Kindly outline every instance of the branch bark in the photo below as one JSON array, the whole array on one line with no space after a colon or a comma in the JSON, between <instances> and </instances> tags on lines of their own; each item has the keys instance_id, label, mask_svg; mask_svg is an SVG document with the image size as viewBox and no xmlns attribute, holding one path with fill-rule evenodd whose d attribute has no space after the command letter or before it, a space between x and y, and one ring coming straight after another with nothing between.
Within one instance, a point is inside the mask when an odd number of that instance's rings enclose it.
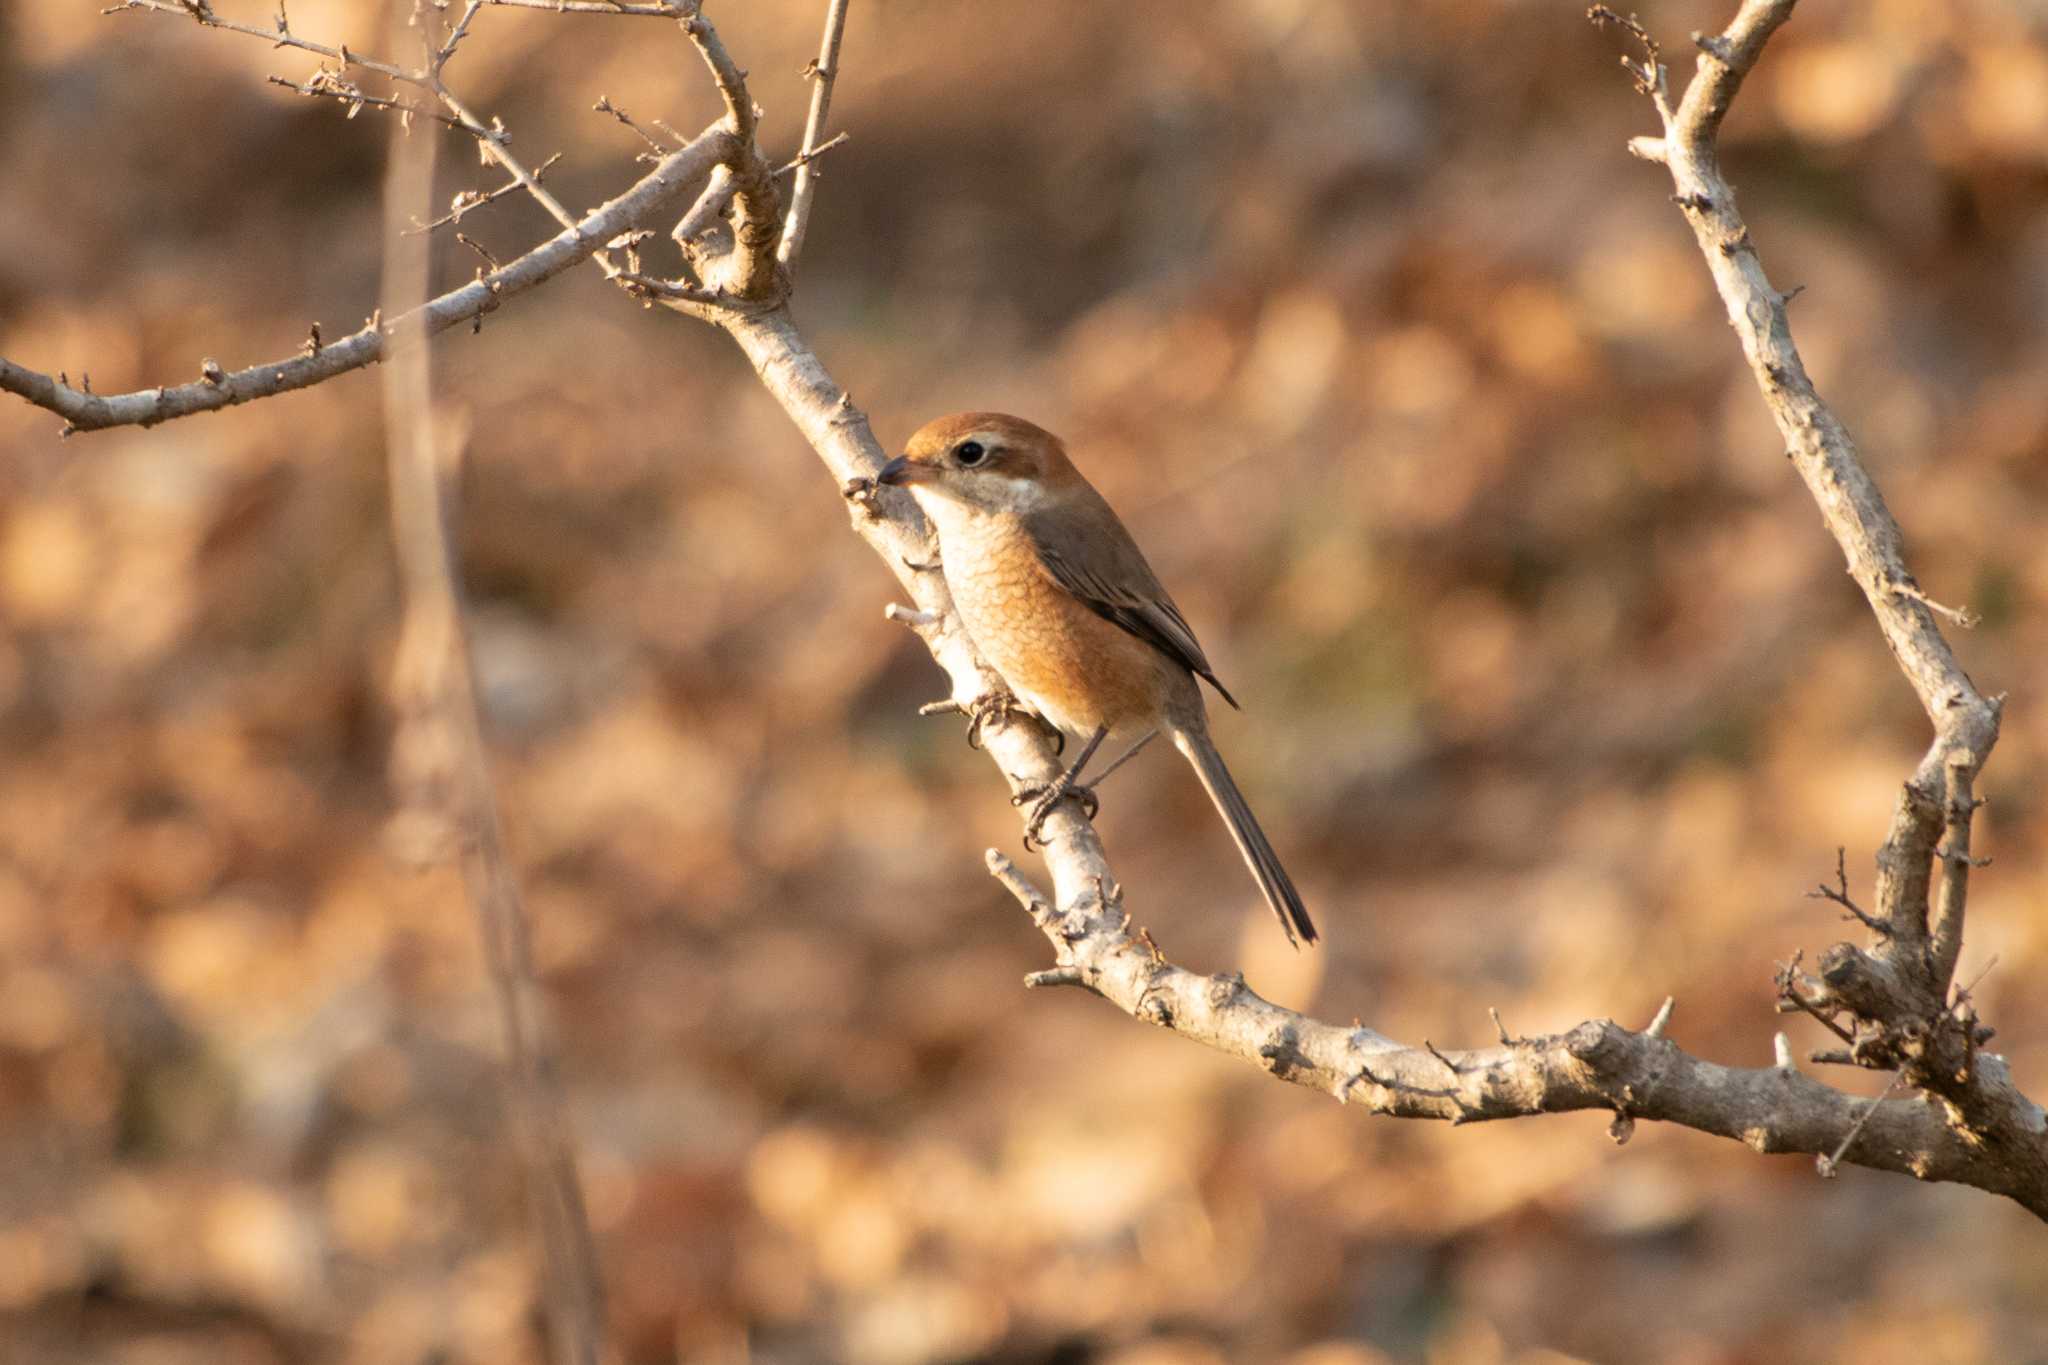
<instances>
[{"instance_id":1,"label":"branch bark","mask_svg":"<svg viewBox=\"0 0 2048 1365\"><path fill-rule=\"evenodd\" d=\"M661 162L631 188L520 257L389 322L376 317L346 337L285 358L233 372L204 374L196 382L104 396L0 357L0 391L11 392L66 419L63 434L132 425L144 427L308 387L385 359L391 336L405 328L422 326L429 335L477 319L578 265L620 234L640 227L676 204L729 150L730 134L716 125Z\"/></svg>"}]
</instances>

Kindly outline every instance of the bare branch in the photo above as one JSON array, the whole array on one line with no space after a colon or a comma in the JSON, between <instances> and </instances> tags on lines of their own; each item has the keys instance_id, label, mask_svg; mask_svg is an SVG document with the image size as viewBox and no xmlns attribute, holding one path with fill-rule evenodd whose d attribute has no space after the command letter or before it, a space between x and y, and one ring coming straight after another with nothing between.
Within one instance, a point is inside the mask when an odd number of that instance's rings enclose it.
<instances>
[{"instance_id":1,"label":"bare branch","mask_svg":"<svg viewBox=\"0 0 2048 1365\"><path fill-rule=\"evenodd\" d=\"M603 1294L559 1074L553 1030L537 982L524 907L506 848L482 733L442 495L443 471L430 384L429 333L413 327L395 335L383 382L393 531L406 599L396 693L404 717L393 747L394 778L430 809L440 807L459 849L467 893L479 926L507 1053L507 1097L548 1269L545 1279L556 1361L598 1365L604 1334ZM386 190L383 310L403 318L427 306L428 244L403 229L431 196L435 144L393 128Z\"/></svg>"},{"instance_id":2,"label":"bare branch","mask_svg":"<svg viewBox=\"0 0 2048 1365\"><path fill-rule=\"evenodd\" d=\"M1262 999L1237 976L1201 976L1162 960L1122 926L1122 912L1091 895L1055 903L993 850L989 868L1017 898L1053 946L1061 973L1126 1013L1251 1063L1275 1076L1377 1114L1463 1123L1584 1110L1610 1110L1636 1120L1663 1120L1742 1142L1760 1153L1800 1152L1935 1181L1958 1181L2003 1194L2048 1218L2048 1188L2028 1167L1990 1160L1931 1107L1908 1099L1874 1103L1834 1091L1784 1064L1752 1069L1724 1067L1690 1056L1667 1039L1595 1019L1558 1034L1465 1050L1402 1046L1369 1031L1321 1022Z\"/></svg>"},{"instance_id":3,"label":"bare branch","mask_svg":"<svg viewBox=\"0 0 2048 1365\"><path fill-rule=\"evenodd\" d=\"M274 47L302 50L337 62L343 70L354 66L406 84L421 85L426 84L426 73L362 55L344 43L334 48L291 34L282 9L275 28L269 30L220 18L206 5L173 3L169 0L124 0L101 11L104 16L133 11L150 12L195 19L204 26L263 39Z\"/></svg>"},{"instance_id":4,"label":"bare branch","mask_svg":"<svg viewBox=\"0 0 2048 1365\"><path fill-rule=\"evenodd\" d=\"M365 108L399 113L402 120L421 119L436 121L459 131L472 132L458 120L421 105L398 98L371 95L356 84L323 67L302 84L276 75L266 77L267 82L309 97L331 97L347 109L346 118L353 119Z\"/></svg>"},{"instance_id":5,"label":"bare branch","mask_svg":"<svg viewBox=\"0 0 2048 1365\"><path fill-rule=\"evenodd\" d=\"M462 191L456 197L448 213L427 223L416 223L406 230L408 235L428 233L438 228L460 222L469 212L524 188L517 179L510 179L488 192L476 191ZM534 170L534 178L539 181L562 157L563 153L556 153Z\"/></svg>"},{"instance_id":6,"label":"bare branch","mask_svg":"<svg viewBox=\"0 0 2048 1365\"><path fill-rule=\"evenodd\" d=\"M1983 803L1974 796L1971 775L1960 765L1951 769L1943 841L1943 856L1936 895L1930 948L1932 981L1945 990L1953 977L1962 948L1969 874L1975 862L1970 856L1971 830L1974 812Z\"/></svg>"},{"instance_id":7,"label":"bare branch","mask_svg":"<svg viewBox=\"0 0 2048 1365\"><path fill-rule=\"evenodd\" d=\"M538 10L560 14L604 15L618 17L682 18L691 11L687 0L652 0L648 3L629 3L624 0L504 0L486 0L489 4L500 7Z\"/></svg>"},{"instance_id":8,"label":"bare branch","mask_svg":"<svg viewBox=\"0 0 2048 1365\"><path fill-rule=\"evenodd\" d=\"M474 19L488 0L469 0L457 22L450 29L444 41L433 54L429 69L436 77L447 64L467 34Z\"/></svg>"},{"instance_id":9,"label":"bare branch","mask_svg":"<svg viewBox=\"0 0 2048 1365\"><path fill-rule=\"evenodd\" d=\"M509 151L509 138L502 124L495 119L488 127L439 79L438 70L429 82L429 87L460 124L477 137L486 157L504 170L564 228L573 228L578 221L541 182L538 175L528 170ZM608 274L613 273L609 260L599 251L597 258Z\"/></svg>"},{"instance_id":10,"label":"bare branch","mask_svg":"<svg viewBox=\"0 0 2048 1365\"><path fill-rule=\"evenodd\" d=\"M829 112L832 91L839 69L839 52L850 0L828 0L827 14L818 57L806 68L814 86L801 148L794 164L799 167L776 255L783 268L793 273L802 250L815 194L819 172L810 162L821 152L841 139L820 143Z\"/></svg>"},{"instance_id":11,"label":"bare branch","mask_svg":"<svg viewBox=\"0 0 2048 1365\"><path fill-rule=\"evenodd\" d=\"M663 143L645 130L622 108L613 104L608 97L601 95L593 106L594 111L609 114L619 123L639 136L654 153L663 154L672 149L672 145ZM680 145L681 139L676 137L675 144ZM665 125L656 124L667 132Z\"/></svg>"},{"instance_id":12,"label":"bare branch","mask_svg":"<svg viewBox=\"0 0 2048 1365\"><path fill-rule=\"evenodd\" d=\"M842 131L826 141L800 153L775 171L778 177L800 170L819 158L825 153L850 141L850 134Z\"/></svg>"},{"instance_id":13,"label":"bare branch","mask_svg":"<svg viewBox=\"0 0 2048 1365\"><path fill-rule=\"evenodd\" d=\"M1984 697L1957 663L1936 617L1963 618L1929 599L1906 566L1901 532L1846 429L1817 394L1790 333L1785 294L1772 287L1719 162L1716 132L1771 34L1789 17L1795 0L1744 0L1729 27L1720 35L1696 36L1698 67L1675 111L1666 99L1654 44L1640 27L1599 5L1589 12L1596 22L1620 22L1644 42L1650 58L1631 71L1653 100L1663 135L1630 142L1630 151L1664 165L1765 402L1799 471L1935 732L1932 744L1901 792L1879 857L1874 910L1867 914L1848 897L1846 872L1838 867L1838 891L1820 890L1872 930L1876 941L1868 950L1839 942L1822 955L1815 977L1786 968L1779 978L1781 1007L1805 1009L1850 1045L1824 1057L1897 1072L1899 1081L1939 1096L1946 1126L2031 1189L2048 1189L2048 1126L2041 1109L1976 1052L1982 1032L1966 999L1950 1006L1949 985L1962 944L1974 779L1998 738L2001 699ZM1930 887L1938 848L1942 867L1939 903L1930 925ZM2021 1199L2041 1213L2039 1195Z\"/></svg>"},{"instance_id":14,"label":"bare branch","mask_svg":"<svg viewBox=\"0 0 2048 1365\"><path fill-rule=\"evenodd\" d=\"M701 13L701 0L689 0L689 12L679 23L701 55L726 106L726 124L736 140L737 152L726 161L732 173L731 216L732 245L718 264L716 284L723 286L738 299L757 305L773 302L785 294L788 275L775 257L780 230L780 196L773 171L758 148L758 112L746 85L746 73L737 66L712 23ZM700 254L695 262L700 275L706 275L707 260Z\"/></svg>"},{"instance_id":15,"label":"bare branch","mask_svg":"<svg viewBox=\"0 0 2048 1365\"><path fill-rule=\"evenodd\" d=\"M498 270L434 299L419 310L387 323L372 323L346 337L271 363L221 375L218 379L102 397L0 357L0 388L66 418L66 433L130 425L146 426L304 388L383 359L391 333L412 326L434 333L477 318L574 267L608 241L659 216L684 196L729 150L729 133L714 126L685 148L665 159L632 187L554 237Z\"/></svg>"},{"instance_id":16,"label":"bare branch","mask_svg":"<svg viewBox=\"0 0 2048 1365\"><path fill-rule=\"evenodd\" d=\"M699 52L727 109L728 126L742 142L752 142L757 130L758 111L746 86L747 73L738 67L713 24L702 15L702 0L687 0L679 25Z\"/></svg>"}]
</instances>

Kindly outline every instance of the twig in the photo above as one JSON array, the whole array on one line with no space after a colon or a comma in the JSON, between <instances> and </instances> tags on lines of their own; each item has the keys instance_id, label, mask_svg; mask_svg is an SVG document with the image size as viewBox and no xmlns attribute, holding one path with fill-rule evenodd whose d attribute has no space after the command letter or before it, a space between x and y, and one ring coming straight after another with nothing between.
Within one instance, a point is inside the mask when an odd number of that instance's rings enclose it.
<instances>
[{"instance_id":1,"label":"twig","mask_svg":"<svg viewBox=\"0 0 2048 1365\"><path fill-rule=\"evenodd\" d=\"M1846 848L1838 845L1837 887L1831 888L1822 883L1806 894L1808 899L1827 899L1847 911L1842 918L1854 920L1882 938L1891 936L1893 929L1891 924L1868 914L1851 898L1848 891L1845 862Z\"/></svg>"},{"instance_id":2,"label":"twig","mask_svg":"<svg viewBox=\"0 0 2048 1365\"><path fill-rule=\"evenodd\" d=\"M850 141L850 134L843 131L826 141L800 154L777 169L774 174L779 177L801 169L827 152Z\"/></svg>"},{"instance_id":3,"label":"twig","mask_svg":"<svg viewBox=\"0 0 2048 1365\"><path fill-rule=\"evenodd\" d=\"M618 122L636 134L656 153L665 153L673 149L644 130L624 109L614 104L606 97L601 95L592 107L594 111L609 114ZM658 125L672 136L672 130L666 129L665 125Z\"/></svg>"},{"instance_id":4,"label":"twig","mask_svg":"<svg viewBox=\"0 0 2048 1365\"><path fill-rule=\"evenodd\" d=\"M487 126L436 76L429 82L429 88L462 126L477 137L485 156L503 169L563 227L574 229L578 221L540 181L537 175L525 168L509 151L509 138L502 124L495 120ZM616 273L605 254L601 251L593 254L608 275Z\"/></svg>"},{"instance_id":5,"label":"twig","mask_svg":"<svg viewBox=\"0 0 2048 1365\"><path fill-rule=\"evenodd\" d=\"M420 326L432 334L472 320L581 263L599 245L659 215L689 191L727 149L728 134L715 126L686 148L665 159L625 193L599 207L577 223L574 231L556 235L484 280L470 282L393 321L377 323L315 349L225 375L220 381L151 388L115 395L99 395L0 357L0 390L13 393L66 419L66 433L122 426L146 426L304 388L383 359L391 332Z\"/></svg>"},{"instance_id":6,"label":"twig","mask_svg":"<svg viewBox=\"0 0 2048 1365\"><path fill-rule=\"evenodd\" d=\"M423 779L426 800L438 796L457 832L466 889L480 931L507 1054L507 1096L548 1268L549 1325L557 1361L599 1365L604 1333L603 1293L557 1067L553 1031L537 983L524 908L507 851L483 740L441 493L442 479L430 385L429 335L417 328L396 335L384 381L392 520L406 602L399 695L409 714L393 744L399 778ZM393 128L386 192L384 310L400 317L423 310L429 284L427 243L403 231L407 220L431 195L435 143Z\"/></svg>"},{"instance_id":7,"label":"twig","mask_svg":"<svg viewBox=\"0 0 2048 1365\"><path fill-rule=\"evenodd\" d=\"M416 223L406 230L407 235L417 235L431 232L441 227L460 222L469 212L523 189L516 177L487 192L465 190L455 196L450 212L428 223ZM550 169L561 160L563 153L557 152L534 170L534 179L541 180Z\"/></svg>"},{"instance_id":8,"label":"twig","mask_svg":"<svg viewBox=\"0 0 2048 1365\"><path fill-rule=\"evenodd\" d=\"M829 0L818 57L806 68L814 85L801 148L794 164L798 169L777 251L778 262L793 273L803 247L816 191L818 172L810 162L828 147L843 140L844 134L828 143L821 143L840 60L839 55L850 0Z\"/></svg>"},{"instance_id":9,"label":"twig","mask_svg":"<svg viewBox=\"0 0 2048 1365\"><path fill-rule=\"evenodd\" d=\"M353 66L408 84L425 85L425 73L357 53L344 44L332 47L297 37L289 31L281 9L276 28L266 29L220 18L207 8L161 0L125 0L100 11L103 16L133 11L160 13L178 17L196 18L207 27L264 39L274 47L301 50L335 61L345 68Z\"/></svg>"},{"instance_id":10,"label":"twig","mask_svg":"<svg viewBox=\"0 0 2048 1365\"><path fill-rule=\"evenodd\" d=\"M276 75L267 76L267 82L305 96L333 98L345 106L347 118L353 119L365 108L398 113L404 121L416 118L436 121L460 131L471 132L460 121L426 107L397 98L371 95L336 73L323 68L302 84Z\"/></svg>"},{"instance_id":11,"label":"twig","mask_svg":"<svg viewBox=\"0 0 2048 1365\"><path fill-rule=\"evenodd\" d=\"M651 0L647 3L631 3L626 0L486 0L489 4L500 7L538 10L559 14L600 15L619 17L634 17L681 18L689 12L689 5L682 0Z\"/></svg>"},{"instance_id":12,"label":"twig","mask_svg":"<svg viewBox=\"0 0 2048 1365\"><path fill-rule=\"evenodd\" d=\"M428 70L436 77L454 56L457 49L468 33L472 22L488 0L469 0L457 21L450 29L443 43L434 51Z\"/></svg>"},{"instance_id":13,"label":"twig","mask_svg":"<svg viewBox=\"0 0 2048 1365\"><path fill-rule=\"evenodd\" d=\"M1963 945L1969 875L1975 861L1969 858L1974 811L1982 804L1974 795L1971 774L1963 764L1951 767L1943 844L1952 856L1942 859L1933 911L1929 973L1943 991L1953 976Z\"/></svg>"}]
</instances>

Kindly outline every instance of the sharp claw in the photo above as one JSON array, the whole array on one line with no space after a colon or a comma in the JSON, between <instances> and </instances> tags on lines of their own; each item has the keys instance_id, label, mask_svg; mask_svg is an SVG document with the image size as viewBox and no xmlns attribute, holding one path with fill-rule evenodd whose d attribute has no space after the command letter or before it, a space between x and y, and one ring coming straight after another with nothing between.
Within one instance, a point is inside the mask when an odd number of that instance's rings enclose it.
<instances>
[{"instance_id":1,"label":"sharp claw","mask_svg":"<svg viewBox=\"0 0 2048 1365\"><path fill-rule=\"evenodd\" d=\"M1010 798L1013 807L1021 807L1028 803L1035 803L1025 825L1024 846L1026 852L1045 845L1041 832L1044 822L1062 800L1073 799L1087 820L1092 821L1099 812L1100 803L1092 788L1083 786L1071 786L1054 794L1047 785L1022 788Z\"/></svg>"}]
</instances>

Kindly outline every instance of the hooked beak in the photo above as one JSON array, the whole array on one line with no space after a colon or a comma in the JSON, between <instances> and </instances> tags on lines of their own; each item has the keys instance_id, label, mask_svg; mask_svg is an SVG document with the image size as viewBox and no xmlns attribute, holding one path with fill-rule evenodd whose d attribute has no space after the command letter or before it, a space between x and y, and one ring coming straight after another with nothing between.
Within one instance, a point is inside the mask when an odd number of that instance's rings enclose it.
<instances>
[{"instance_id":1,"label":"hooked beak","mask_svg":"<svg viewBox=\"0 0 2048 1365\"><path fill-rule=\"evenodd\" d=\"M927 480L930 475L921 466L914 464L905 456L897 456L886 463L875 478L878 484L896 486Z\"/></svg>"}]
</instances>

